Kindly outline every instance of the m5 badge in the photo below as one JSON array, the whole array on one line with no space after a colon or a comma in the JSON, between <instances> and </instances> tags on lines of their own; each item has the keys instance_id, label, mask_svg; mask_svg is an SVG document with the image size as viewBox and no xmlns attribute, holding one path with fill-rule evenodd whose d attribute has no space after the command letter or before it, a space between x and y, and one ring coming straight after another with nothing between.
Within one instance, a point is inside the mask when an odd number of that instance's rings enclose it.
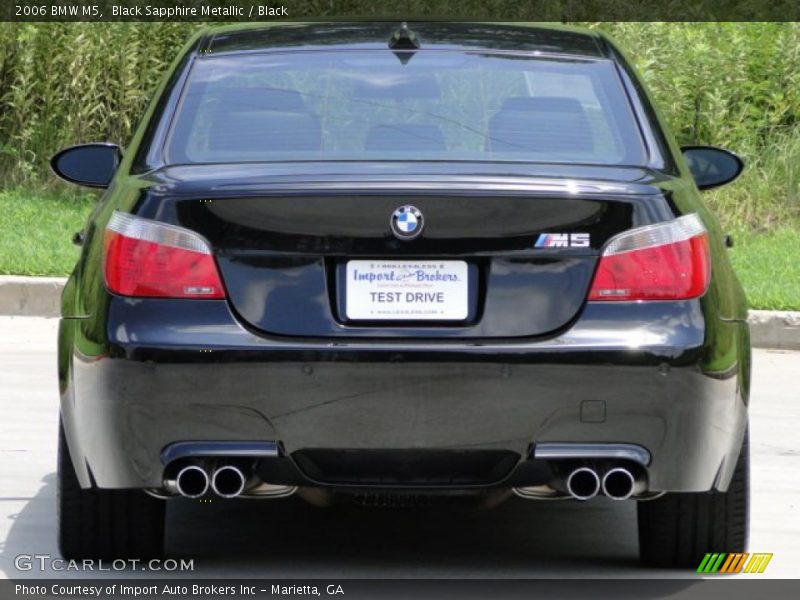
<instances>
[{"instance_id":1,"label":"m5 badge","mask_svg":"<svg viewBox=\"0 0 800 600\"><path fill-rule=\"evenodd\" d=\"M590 233L544 233L540 234L534 245L536 248L579 247L583 248L590 247Z\"/></svg>"}]
</instances>

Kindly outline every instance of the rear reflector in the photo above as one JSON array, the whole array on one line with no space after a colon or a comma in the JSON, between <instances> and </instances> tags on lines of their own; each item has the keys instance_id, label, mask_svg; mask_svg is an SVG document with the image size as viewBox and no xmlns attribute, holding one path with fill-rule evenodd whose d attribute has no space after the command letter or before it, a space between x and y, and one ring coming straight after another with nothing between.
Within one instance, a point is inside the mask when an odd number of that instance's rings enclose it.
<instances>
[{"instance_id":1,"label":"rear reflector","mask_svg":"<svg viewBox=\"0 0 800 600\"><path fill-rule=\"evenodd\" d=\"M638 228L622 233L611 240L602 253L589 296L589 301L678 300L695 298L704 294L710 281L710 257L708 235L697 214L692 214L664 223Z\"/></svg>"},{"instance_id":2,"label":"rear reflector","mask_svg":"<svg viewBox=\"0 0 800 600\"><path fill-rule=\"evenodd\" d=\"M204 238L192 231L115 211L106 227L104 269L106 285L110 291L118 295L138 297L191 298L219 299L226 296L217 267L209 245Z\"/></svg>"}]
</instances>

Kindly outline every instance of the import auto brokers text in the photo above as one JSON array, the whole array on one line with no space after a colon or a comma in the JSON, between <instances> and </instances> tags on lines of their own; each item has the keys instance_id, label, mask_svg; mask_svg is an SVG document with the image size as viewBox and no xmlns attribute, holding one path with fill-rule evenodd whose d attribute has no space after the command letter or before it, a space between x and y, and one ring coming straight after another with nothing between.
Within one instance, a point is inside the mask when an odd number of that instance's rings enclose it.
<instances>
[{"instance_id":1,"label":"import auto brokers text","mask_svg":"<svg viewBox=\"0 0 800 600\"><path fill-rule=\"evenodd\" d=\"M176 584L154 585L141 585L113 584L89 585L56 583L49 585L34 585L16 584L15 589L16 595L27 596L40 596L95 597L118 595L129 597L137 597L191 596L198 597L231 596L236 595L240 596L256 595L258 590L255 586L239 585L204 585L198 584L188 585Z\"/></svg>"}]
</instances>

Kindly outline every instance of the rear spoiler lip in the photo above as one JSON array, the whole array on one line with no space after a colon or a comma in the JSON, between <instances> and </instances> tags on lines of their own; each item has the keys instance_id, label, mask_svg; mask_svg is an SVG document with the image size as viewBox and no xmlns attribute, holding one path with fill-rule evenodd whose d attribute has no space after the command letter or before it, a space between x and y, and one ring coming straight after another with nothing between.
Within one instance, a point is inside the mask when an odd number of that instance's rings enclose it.
<instances>
[{"instance_id":1,"label":"rear spoiler lip","mask_svg":"<svg viewBox=\"0 0 800 600\"><path fill-rule=\"evenodd\" d=\"M169 165L131 176L146 184L171 187L181 190L191 188L201 194L203 190L269 188L279 186L283 189L314 186L313 189L369 186L373 189L433 189L457 186L476 190L513 188L552 191L595 193L607 192L629 195L648 195L661 193L661 186L668 182L675 183L676 178L668 174L641 166L590 165L549 163L445 161L286 161L261 163L189 164Z\"/></svg>"},{"instance_id":2,"label":"rear spoiler lip","mask_svg":"<svg viewBox=\"0 0 800 600\"><path fill-rule=\"evenodd\" d=\"M261 189L271 191L370 191L415 192L444 191L477 195L487 192L511 192L546 193L570 195L607 195L611 194L636 195L646 195L661 194L660 190L651 187L647 190L632 190L630 184L623 184L601 181L588 181L529 178L520 180L478 178L467 180L451 178L447 180L428 180L416 178L412 180L396 179L392 180L352 179L348 181L334 181L258 184L222 184L214 187L213 190L225 190L250 191L254 189Z\"/></svg>"},{"instance_id":3,"label":"rear spoiler lip","mask_svg":"<svg viewBox=\"0 0 800 600\"><path fill-rule=\"evenodd\" d=\"M177 177L173 168L160 173L154 171L145 179L151 182L150 191L158 194L181 195L222 195L240 193L248 194L299 193L317 192L350 193L380 192L395 193L423 193L430 192L467 195L483 195L490 193L552 194L570 196L588 195L593 196L645 196L662 195L663 191L655 180L642 177L635 181L620 181L592 178L570 178L562 177L474 175L375 175L371 174L339 175L272 176L267 174L238 172L234 177L191 177L190 173L179 173L185 177Z\"/></svg>"}]
</instances>

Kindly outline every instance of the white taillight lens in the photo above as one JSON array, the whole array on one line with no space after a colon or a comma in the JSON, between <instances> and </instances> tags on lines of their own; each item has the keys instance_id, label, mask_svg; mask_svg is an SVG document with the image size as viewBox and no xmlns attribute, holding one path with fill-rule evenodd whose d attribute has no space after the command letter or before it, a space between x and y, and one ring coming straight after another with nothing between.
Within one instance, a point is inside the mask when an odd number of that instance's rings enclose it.
<instances>
[{"instance_id":1,"label":"white taillight lens","mask_svg":"<svg viewBox=\"0 0 800 600\"><path fill-rule=\"evenodd\" d=\"M225 291L210 246L200 235L182 228L114 211L106 229L105 240L104 273L106 285L111 292L124 296L174 298L225 298Z\"/></svg>"},{"instance_id":2,"label":"white taillight lens","mask_svg":"<svg viewBox=\"0 0 800 600\"><path fill-rule=\"evenodd\" d=\"M693 299L704 294L710 281L710 251L706 230L696 213L667 222L639 228L622 233L611 240L603 251L589 295L590 301L675 300Z\"/></svg>"}]
</instances>

